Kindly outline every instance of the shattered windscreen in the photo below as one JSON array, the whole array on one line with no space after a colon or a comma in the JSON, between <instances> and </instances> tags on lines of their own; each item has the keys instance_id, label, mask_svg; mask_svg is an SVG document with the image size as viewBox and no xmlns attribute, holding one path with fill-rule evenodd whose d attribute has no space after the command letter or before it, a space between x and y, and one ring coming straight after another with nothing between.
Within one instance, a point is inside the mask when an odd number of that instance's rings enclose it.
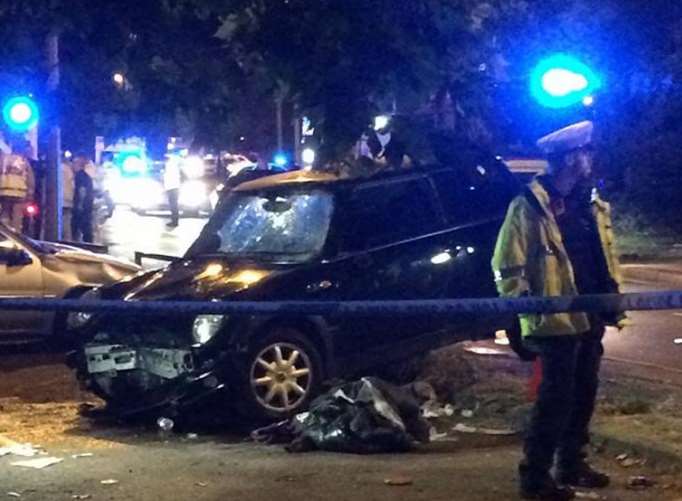
<instances>
[{"instance_id":1,"label":"shattered windscreen","mask_svg":"<svg viewBox=\"0 0 682 501\"><path fill-rule=\"evenodd\" d=\"M254 255L291 260L304 260L320 252L325 242L329 227L333 208L333 198L331 194L319 190L304 193L270 194L236 194L214 216L213 222L218 238L210 251L233 255Z\"/></svg>"}]
</instances>

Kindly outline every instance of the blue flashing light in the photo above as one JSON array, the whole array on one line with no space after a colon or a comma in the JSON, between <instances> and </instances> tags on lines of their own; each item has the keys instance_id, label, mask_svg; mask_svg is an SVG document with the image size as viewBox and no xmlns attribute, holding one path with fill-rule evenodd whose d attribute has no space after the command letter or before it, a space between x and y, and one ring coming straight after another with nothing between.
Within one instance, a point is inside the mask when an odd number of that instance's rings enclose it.
<instances>
[{"instance_id":1,"label":"blue flashing light","mask_svg":"<svg viewBox=\"0 0 682 501\"><path fill-rule=\"evenodd\" d=\"M4 105L2 112L4 121L13 132L22 133L31 129L36 126L39 120L39 111L37 105L31 98L24 96L18 96L8 100Z\"/></svg>"},{"instance_id":2,"label":"blue flashing light","mask_svg":"<svg viewBox=\"0 0 682 501\"><path fill-rule=\"evenodd\" d=\"M147 165L145 161L142 157L141 152L137 151L126 151L118 154L115 159L115 163L119 166L123 175L135 175L144 174L147 169Z\"/></svg>"},{"instance_id":3,"label":"blue flashing light","mask_svg":"<svg viewBox=\"0 0 682 501\"><path fill-rule=\"evenodd\" d=\"M568 107L581 102L601 87L602 83L601 79L585 64L573 57L565 54L557 54L541 61L531 73L531 93L538 102L546 107L555 109Z\"/></svg>"},{"instance_id":4,"label":"blue flashing light","mask_svg":"<svg viewBox=\"0 0 682 501\"><path fill-rule=\"evenodd\" d=\"M286 155L282 153L279 153L274 156L274 162L276 166L281 167L285 167L288 163L288 159Z\"/></svg>"}]
</instances>

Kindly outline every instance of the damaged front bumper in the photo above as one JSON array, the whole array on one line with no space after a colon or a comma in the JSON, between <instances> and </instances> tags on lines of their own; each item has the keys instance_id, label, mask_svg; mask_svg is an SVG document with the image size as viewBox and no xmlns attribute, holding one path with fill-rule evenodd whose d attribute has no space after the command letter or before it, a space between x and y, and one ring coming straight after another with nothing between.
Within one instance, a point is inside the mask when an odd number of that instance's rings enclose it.
<instances>
[{"instance_id":1,"label":"damaged front bumper","mask_svg":"<svg viewBox=\"0 0 682 501\"><path fill-rule=\"evenodd\" d=\"M69 354L67 364L76 370L79 380L87 390L92 391L107 402L106 411L120 417L131 417L136 415L153 413L159 415L178 416L187 408L201 403L226 389L225 372L221 365L214 361L210 364L199 364L193 350L164 348L134 347L118 344L106 344L90 343L80 350Z\"/></svg>"}]
</instances>

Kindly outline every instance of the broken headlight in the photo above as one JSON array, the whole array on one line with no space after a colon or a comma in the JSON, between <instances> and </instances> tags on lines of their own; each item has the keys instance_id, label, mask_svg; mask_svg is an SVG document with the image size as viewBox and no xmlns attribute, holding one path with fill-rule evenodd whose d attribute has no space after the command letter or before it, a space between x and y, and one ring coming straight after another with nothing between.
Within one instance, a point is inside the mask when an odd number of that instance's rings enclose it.
<instances>
[{"instance_id":1,"label":"broken headlight","mask_svg":"<svg viewBox=\"0 0 682 501\"><path fill-rule=\"evenodd\" d=\"M192 335L195 342L201 344L207 343L219 330L226 318L224 315L212 315L200 315L195 318L193 325Z\"/></svg>"},{"instance_id":2,"label":"broken headlight","mask_svg":"<svg viewBox=\"0 0 682 501\"><path fill-rule=\"evenodd\" d=\"M92 312L71 311L67 317L67 325L69 329L78 329L85 325L92 317L94 313ZM78 298L82 300L86 301L90 300L96 300L100 298L100 293L98 289L92 289L87 291Z\"/></svg>"}]
</instances>

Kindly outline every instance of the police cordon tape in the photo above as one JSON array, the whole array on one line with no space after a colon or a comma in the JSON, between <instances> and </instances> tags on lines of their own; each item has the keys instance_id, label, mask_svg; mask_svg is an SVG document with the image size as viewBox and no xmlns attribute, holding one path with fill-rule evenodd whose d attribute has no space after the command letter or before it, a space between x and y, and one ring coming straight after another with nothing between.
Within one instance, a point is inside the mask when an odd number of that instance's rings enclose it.
<instances>
[{"instance_id":1,"label":"police cordon tape","mask_svg":"<svg viewBox=\"0 0 682 501\"><path fill-rule=\"evenodd\" d=\"M441 299L419 300L320 301L297 300L293 301L211 301L175 300L171 301L83 299L30 299L0 298L0 310L24 310L93 312L180 315L193 314L260 315L298 316L303 315L378 316L443 315L525 313L594 312L682 309L682 290L631 293L546 297Z\"/></svg>"}]
</instances>

